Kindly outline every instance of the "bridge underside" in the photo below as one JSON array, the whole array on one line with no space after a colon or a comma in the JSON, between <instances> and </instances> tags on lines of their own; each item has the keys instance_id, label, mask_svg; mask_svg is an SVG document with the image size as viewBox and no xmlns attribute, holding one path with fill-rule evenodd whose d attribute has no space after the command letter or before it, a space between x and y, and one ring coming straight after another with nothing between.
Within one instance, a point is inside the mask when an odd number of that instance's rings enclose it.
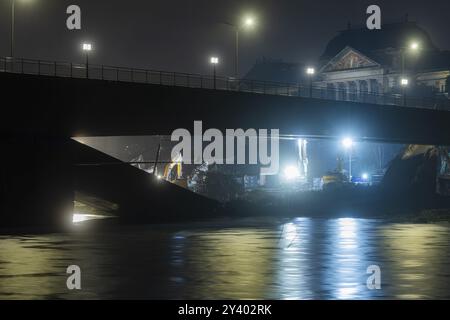
<instances>
[{"instance_id":1,"label":"bridge underside","mask_svg":"<svg viewBox=\"0 0 450 320\"><path fill-rule=\"evenodd\" d=\"M0 163L0 208L2 213L0 225L59 225L67 223L72 213L75 190L97 196L120 205L124 219L154 221L162 217L171 219L188 218L188 212L198 216L211 214L215 204L186 190L167 184L156 185L149 175L130 166L76 167L80 162L113 161L107 156L74 141L69 137L94 136L169 135L177 128L192 129L194 120L203 120L203 129L216 128L222 130L229 128L279 129L282 135L337 137L351 134L355 139L401 143L450 145L450 112L321 100L224 91L104 81L35 76L0 73L0 85L2 89L2 119L0 129L3 152Z\"/></svg>"},{"instance_id":2,"label":"bridge underside","mask_svg":"<svg viewBox=\"0 0 450 320\"><path fill-rule=\"evenodd\" d=\"M67 138L42 138L38 139L18 137L0 139L3 148L14 155L0 158L0 180L1 184L0 195L0 227L21 226L25 227L32 226L71 226L75 195L77 193L112 203L118 207L112 212L123 222L178 222L197 218L214 216L218 203L163 180L158 180L154 176L71 139Z\"/></svg>"},{"instance_id":3,"label":"bridge underside","mask_svg":"<svg viewBox=\"0 0 450 320\"><path fill-rule=\"evenodd\" d=\"M10 103L4 105L1 129L4 134L15 135L24 133L67 137L82 136L170 135L177 127L192 130L194 120L203 120L203 129L212 128L224 129L249 128L280 129L280 134L289 135L335 137L350 135L356 139L400 143L450 145L450 112L392 106L385 106L357 103L225 91L93 80L61 78L0 73L0 82L4 101L7 97Z\"/></svg>"}]
</instances>

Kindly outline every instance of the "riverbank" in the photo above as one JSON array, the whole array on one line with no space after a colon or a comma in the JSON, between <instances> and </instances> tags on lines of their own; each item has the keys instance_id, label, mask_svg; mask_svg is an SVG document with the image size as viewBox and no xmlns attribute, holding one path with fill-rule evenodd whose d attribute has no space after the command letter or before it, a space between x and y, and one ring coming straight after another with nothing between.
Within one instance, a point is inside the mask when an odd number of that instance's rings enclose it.
<instances>
[{"instance_id":1,"label":"riverbank","mask_svg":"<svg viewBox=\"0 0 450 320\"><path fill-rule=\"evenodd\" d=\"M263 191L254 191L239 199L225 204L221 210L224 215L230 215L234 217L249 216L275 216L279 215L291 217L342 218L346 217L383 219L394 222L426 223L430 222L450 222L450 198L436 195L431 196L427 195L422 196L413 194L409 195L387 193L382 189L378 187L348 186L348 187L317 191L289 191L276 193Z\"/></svg>"}]
</instances>

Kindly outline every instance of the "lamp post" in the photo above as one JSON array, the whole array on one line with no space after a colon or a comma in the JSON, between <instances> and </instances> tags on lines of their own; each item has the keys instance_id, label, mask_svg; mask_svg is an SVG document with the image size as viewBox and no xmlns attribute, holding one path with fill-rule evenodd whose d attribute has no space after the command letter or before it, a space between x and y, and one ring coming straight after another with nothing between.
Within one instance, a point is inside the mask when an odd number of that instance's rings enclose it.
<instances>
[{"instance_id":1,"label":"lamp post","mask_svg":"<svg viewBox=\"0 0 450 320\"><path fill-rule=\"evenodd\" d=\"M10 48L10 57L13 58L15 53L15 12L16 0L11 0L11 18L10 35L11 39ZM23 2L28 1L30 0L21 0Z\"/></svg>"},{"instance_id":2,"label":"lamp post","mask_svg":"<svg viewBox=\"0 0 450 320\"><path fill-rule=\"evenodd\" d=\"M306 70L307 76L308 74L309 82L309 97L311 98L313 97L312 82L313 77L315 73L315 69L311 67L308 67Z\"/></svg>"},{"instance_id":3,"label":"lamp post","mask_svg":"<svg viewBox=\"0 0 450 320\"><path fill-rule=\"evenodd\" d=\"M14 48L15 24L15 0L12 0L11 3L11 39L10 54L11 58L14 57Z\"/></svg>"},{"instance_id":4,"label":"lamp post","mask_svg":"<svg viewBox=\"0 0 450 320\"><path fill-rule=\"evenodd\" d=\"M246 29L250 29L254 27L256 23L255 24L255 19L251 16L245 16L242 22L243 23L235 24L227 22L224 22L224 24L228 25L234 28L235 30L235 67L234 74L236 79L240 78L239 77L239 36L240 30Z\"/></svg>"},{"instance_id":5,"label":"lamp post","mask_svg":"<svg viewBox=\"0 0 450 320\"><path fill-rule=\"evenodd\" d=\"M211 65L212 63L213 69L213 86L215 90L216 88L216 67L219 62L219 58L217 57L211 57L210 60Z\"/></svg>"},{"instance_id":6,"label":"lamp post","mask_svg":"<svg viewBox=\"0 0 450 320\"><path fill-rule=\"evenodd\" d=\"M347 151L348 149L349 157L349 182L351 182L352 176L352 151L354 143L352 139L347 137L342 140L342 144Z\"/></svg>"},{"instance_id":7,"label":"lamp post","mask_svg":"<svg viewBox=\"0 0 450 320\"><path fill-rule=\"evenodd\" d=\"M417 52L420 48L420 44L416 41L411 41L408 46L400 48L401 56L401 73L402 79L401 77L400 83L402 90L403 101L402 102L403 106L406 106L406 89L409 84L409 80L405 77L406 70L405 65L405 55L407 50L412 53L413 53Z\"/></svg>"},{"instance_id":8,"label":"lamp post","mask_svg":"<svg viewBox=\"0 0 450 320\"><path fill-rule=\"evenodd\" d=\"M86 77L88 80L89 76L89 53L92 49L92 44L88 43L83 43L82 48L85 53L86 63L85 62L86 72Z\"/></svg>"}]
</instances>

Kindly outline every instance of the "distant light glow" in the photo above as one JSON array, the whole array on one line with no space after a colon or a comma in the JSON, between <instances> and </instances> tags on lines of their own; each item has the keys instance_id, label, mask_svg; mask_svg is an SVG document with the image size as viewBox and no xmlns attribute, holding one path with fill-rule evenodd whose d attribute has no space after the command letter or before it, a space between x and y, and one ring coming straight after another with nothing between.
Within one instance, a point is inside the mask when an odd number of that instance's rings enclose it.
<instances>
[{"instance_id":1,"label":"distant light glow","mask_svg":"<svg viewBox=\"0 0 450 320\"><path fill-rule=\"evenodd\" d=\"M403 86L407 86L409 84L409 80L405 78L402 78L401 81L401 85Z\"/></svg>"},{"instance_id":2,"label":"distant light glow","mask_svg":"<svg viewBox=\"0 0 450 320\"><path fill-rule=\"evenodd\" d=\"M363 173L361 177L362 177L362 179L367 181L369 178L369 177L368 173Z\"/></svg>"},{"instance_id":3,"label":"distant light glow","mask_svg":"<svg viewBox=\"0 0 450 320\"><path fill-rule=\"evenodd\" d=\"M217 57L211 57L210 60L211 64L218 64L219 62L219 58Z\"/></svg>"},{"instance_id":4,"label":"distant light glow","mask_svg":"<svg viewBox=\"0 0 450 320\"><path fill-rule=\"evenodd\" d=\"M296 166L292 165L288 166L284 169L284 178L287 180L293 180L299 177L300 176L300 172L298 168Z\"/></svg>"},{"instance_id":5,"label":"distant light glow","mask_svg":"<svg viewBox=\"0 0 450 320\"><path fill-rule=\"evenodd\" d=\"M315 69L311 67L309 67L306 69L306 73L309 75L311 75L315 74Z\"/></svg>"},{"instance_id":6,"label":"distant light glow","mask_svg":"<svg viewBox=\"0 0 450 320\"><path fill-rule=\"evenodd\" d=\"M74 224L86 221L95 219L99 219L106 218L106 216L90 214L86 214L75 212L73 215L72 221Z\"/></svg>"},{"instance_id":7,"label":"distant light glow","mask_svg":"<svg viewBox=\"0 0 450 320\"><path fill-rule=\"evenodd\" d=\"M255 19L252 17L249 16L244 18L244 26L247 27L253 27L255 24Z\"/></svg>"},{"instance_id":8,"label":"distant light glow","mask_svg":"<svg viewBox=\"0 0 450 320\"><path fill-rule=\"evenodd\" d=\"M415 50L419 49L419 43L417 42L412 42L410 45L410 49L415 51Z\"/></svg>"},{"instance_id":9,"label":"distant light glow","mask_svg":"<svg viewBox=\"0 0 450 320\"><path fill-rule=\"evenodd\" d=\"M83 43L83 46L82 47L84 51L91 51L92 49L92 44L88 43Z\"/></svg>"},{"instance_id":10,"label":"distant light glow","mask_svg":"<svg viewBox=\"0 0 450 320\"><path fill-rule=\"evenodd\" d=\"M157 175L157 179L160 180L162 179L162 176L161 175Z\"/></svg>"},{"instance_id":11,"label":"distant light glow","mask_svg":"<svg viewBox=\"0 0 450 320\"><path fill-rule=\"evenodd\" d=\"M354 144L353 140L351 138L347 137L342 140L342 144L346 149L351 148Z\"/></svg>"}]
</instances>

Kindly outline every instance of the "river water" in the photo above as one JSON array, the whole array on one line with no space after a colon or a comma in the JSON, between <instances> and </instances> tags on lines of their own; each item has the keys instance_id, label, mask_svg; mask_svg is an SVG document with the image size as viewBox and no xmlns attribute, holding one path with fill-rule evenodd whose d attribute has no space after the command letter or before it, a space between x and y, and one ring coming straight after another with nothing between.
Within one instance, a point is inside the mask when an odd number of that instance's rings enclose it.
<instances>
[{"instance_id":1,"label":"river water","mask_svg":"<svg viewBox=\"0 0 450 320\"><path fill-rule=\"evenodd\" d=\"M72 232L60 234L0 236L0 299L132 299L391 299L450 299L450 226L446 224L396 224L378 220L345 218L335 219L296 218L292 219L215 221L184 225L124 226L111 225L99 227L85 222L75 225ZM66 268L70 265L78 265L81 270L81 290L68 290ZM366 269L373 264L380 267L381 289L369 289L366 283L369 276Z\"/></svg>"}]
</instances>

